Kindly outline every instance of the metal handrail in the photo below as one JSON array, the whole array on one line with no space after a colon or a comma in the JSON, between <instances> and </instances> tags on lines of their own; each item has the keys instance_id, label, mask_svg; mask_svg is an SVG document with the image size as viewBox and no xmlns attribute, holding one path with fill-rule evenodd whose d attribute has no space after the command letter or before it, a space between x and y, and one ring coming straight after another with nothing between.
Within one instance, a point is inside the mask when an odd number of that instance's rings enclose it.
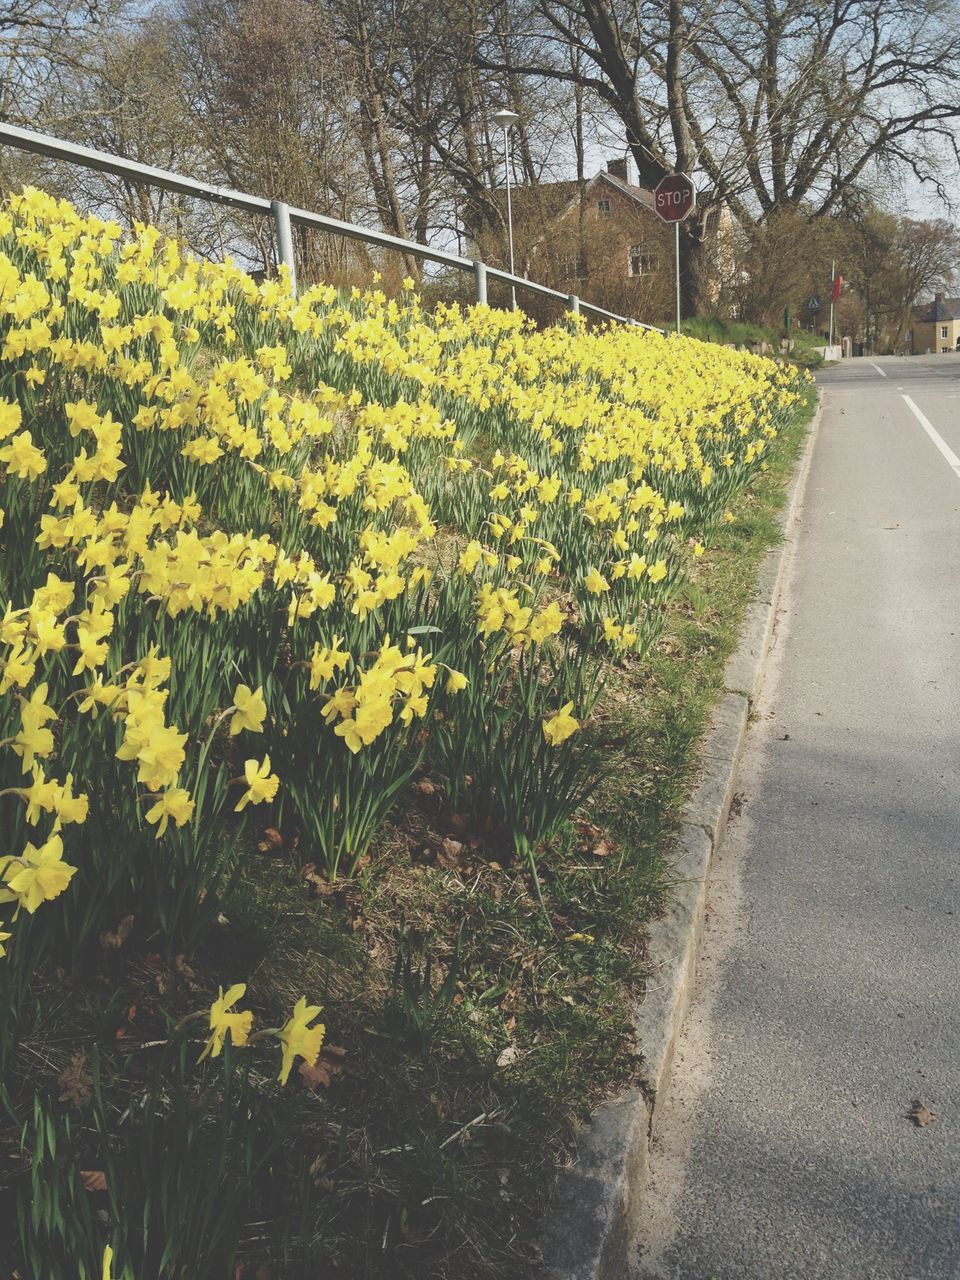
<instances>
[{"instance_id":1,"label":"metal handrail","mask_svg":"<svg viewBox=\"0 0 960 1280\"><path fill-rule=\"evenodd\" d=\"M466 257L313 212L219 186L6 123L0 123L0 144L185 195L203 199L243 211L272 217L277 240L278 260L289 268L292 287L296 289L296 266L290 225L305 226L474 273L477 303L486 303L488 278L547 297L562 301L575 313L584 312L615 322L663 332L654 326L615 313L541 284Z\"/></svg>"}]
</instances>

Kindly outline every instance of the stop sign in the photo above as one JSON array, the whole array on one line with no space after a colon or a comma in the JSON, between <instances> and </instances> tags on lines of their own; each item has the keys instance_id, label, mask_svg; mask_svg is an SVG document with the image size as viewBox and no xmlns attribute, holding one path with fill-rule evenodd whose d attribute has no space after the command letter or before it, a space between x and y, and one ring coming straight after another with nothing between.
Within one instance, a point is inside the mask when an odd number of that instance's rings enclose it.
<instances>
[{"instance_id":1,"label":"stop sign","mask_svg":"<svg viewBox=\"0 0 960 1280\"><path fill-rule=\"evenodd\" d=\"M660 181L654 191L654 208L657 215L666 223L675 223L683 220L694 209L696 201L695 189L692 181L686 174L676 173L665 177Z\"/></svg>"}]
</instances>

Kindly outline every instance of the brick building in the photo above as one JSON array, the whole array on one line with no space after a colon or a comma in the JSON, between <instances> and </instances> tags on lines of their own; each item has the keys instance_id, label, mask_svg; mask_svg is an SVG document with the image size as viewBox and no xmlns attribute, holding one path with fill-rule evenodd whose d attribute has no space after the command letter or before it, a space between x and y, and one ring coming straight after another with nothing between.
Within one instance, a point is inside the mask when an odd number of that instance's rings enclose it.
<instances>
[{"instance_id":1,"label":"brick building","mask_svg":"<svg viewBox=\"0 0 960 1280\"><path fill-rule=\"evenodd\" d=\"M611 160L605 169L581 185L576 180L517 187L513 192L515 257L518 273L608 308L647 321L658 321L671 313L673 294L673 232L653 212L653 192L630 182L627 160ZM502 259L502 248L491 244L492 256Z\"/></svg>"}]
</instances>

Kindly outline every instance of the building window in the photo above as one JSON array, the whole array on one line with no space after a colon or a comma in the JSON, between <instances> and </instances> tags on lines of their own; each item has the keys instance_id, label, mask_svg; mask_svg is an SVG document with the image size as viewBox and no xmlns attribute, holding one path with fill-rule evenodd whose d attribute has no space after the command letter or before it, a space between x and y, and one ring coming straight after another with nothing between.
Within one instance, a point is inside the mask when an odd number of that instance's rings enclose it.
<instances>
[{"instance_id":1,"label":"building window","mask_svg":"<svg viewBox=\"0 0 960 1280\"><path fill-rule=\"evenodd\" d=\"M628 256L628 276L633 277L639 277L644 275L656 273L659 269L659 259L657 254L643 250L642 244L634 244L629 247Z\"/></svg>"},{"instance_id":2,"label":"building window","mask_svg":"<svg viewBox=\"0 0 960 1280\"><path fill-rule=\"evenodd\" d=\"M586 279L589 274L585 255L575 254L563 254L559 261L560 270L565 279Z\"/></svg>"},{"instance_id":3,"label":"building window","mask_svg":"<svg viewBox=\"0 0 960 1280\"><path fill-rule=\"evenodd\" d=\"M941 339L946 339L948 336L948 327L944 324L940 329L940 335Z\"/></svg>"},{"instance_id":4,"label":"building window","mask_svg":"<svg viewBox=\"0 0 960 1280\"><path fill-rule=\"evenodd\" d=\"M611 211L611 201L608 199L599 199L597 203L597 208L599 216L609 216Z\"/></svg>"},{"instance_id":5,"label":"building window","mask_svg":"<svg viewBox=\"0 0 960 1280\"><path fill-rule=\"evenodd\" d=\"M943 353L949 353L950 349L948 346L942 346L940 349L942 354Z\"/></svg>"}]
</instances>

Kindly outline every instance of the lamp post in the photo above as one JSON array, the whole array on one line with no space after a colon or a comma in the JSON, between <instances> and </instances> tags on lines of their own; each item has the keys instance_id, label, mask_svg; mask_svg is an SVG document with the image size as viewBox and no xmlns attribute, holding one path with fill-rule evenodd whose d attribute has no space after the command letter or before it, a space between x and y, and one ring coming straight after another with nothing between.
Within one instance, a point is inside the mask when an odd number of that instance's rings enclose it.
<instances>
[{"instance_id":1,"label":"lamp post","mask_svg":"<svg viewBox=\"0 0 960 1280\"><path fill-rule=\"evenodd\" d=\"M520 119L518 114L507 109L501 109L492 118L495 125L503 131L506 187L507 219L510 271L511 275L515 275L511 195L509 129ZM515 286L511 284L511 308L516 311L516 293Z\"/></svg>"}]
</instances>

